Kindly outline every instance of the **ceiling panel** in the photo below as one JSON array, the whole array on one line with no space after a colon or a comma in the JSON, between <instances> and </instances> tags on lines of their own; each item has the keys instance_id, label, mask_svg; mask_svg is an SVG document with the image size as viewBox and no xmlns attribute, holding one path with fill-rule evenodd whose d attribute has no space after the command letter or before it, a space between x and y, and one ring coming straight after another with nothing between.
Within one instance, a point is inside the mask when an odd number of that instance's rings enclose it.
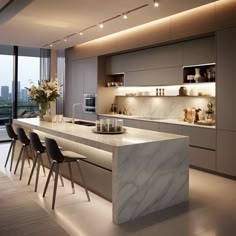
<instances>
[{"instance_id":1,"label":"ceiling panel","mask_svg":"<svg viewBox=\"0 0 236 236\"><path fill-rule=\"evenodd\" d=\"M15 45L37 47L42 47L45 45L58 40L53 46L55 48L65 48L88 41L143 24L165 17L215 1L212 0L160 0L160 6L154 9L152 0L99 0L95 1L81 0L34 0L4 24L0 26L0 44ZM78 35L80 31L91 26L99 24L99 23L145 4L149 4L146 7L130 13L126 21L120 17L110 21L105 24L103 30L97 26L84 32L83 36ZM67 42L63 41L64 37L74 34Z\"/></svg>"}]
</instances>

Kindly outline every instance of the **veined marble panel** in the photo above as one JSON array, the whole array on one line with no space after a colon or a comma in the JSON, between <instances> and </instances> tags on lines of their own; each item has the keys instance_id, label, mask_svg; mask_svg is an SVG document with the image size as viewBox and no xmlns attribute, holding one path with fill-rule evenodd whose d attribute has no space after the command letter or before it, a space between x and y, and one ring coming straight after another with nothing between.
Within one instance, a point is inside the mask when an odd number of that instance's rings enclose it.
<instances>
[{"instance_id":1,"label":"veined marble panel","mask_svg":"<svg viewBox=\"0 0 236 236\"><path fill-rule=\"evenodd\" d=\"M113 157L113 168L116 172L113 172L113 180L112 184L113 188L113 221L118 224L120 224L148 214L174 205L188 200L189 184L189 175L187 154L188 150L188 138L182 138L180 139L150 143L145 145L135 145L118 148Z\"/></svg>"}]
</instances>

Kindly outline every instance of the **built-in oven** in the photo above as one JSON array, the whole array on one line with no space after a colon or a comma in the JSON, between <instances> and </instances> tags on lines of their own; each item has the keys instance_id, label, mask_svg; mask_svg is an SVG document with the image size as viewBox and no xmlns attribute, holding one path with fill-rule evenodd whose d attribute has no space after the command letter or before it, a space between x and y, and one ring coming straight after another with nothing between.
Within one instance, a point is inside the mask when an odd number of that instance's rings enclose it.
<instances>
[{"instance_id":1,"label":"built-in oven","mask_svg":"<svg viewBox=\"0 0 236 236\"><path fill-rule=\"evenodd\" d=\"M87 113L96 113L96 94L84 94L84 112Z\"/></svg>"}]
</instances>

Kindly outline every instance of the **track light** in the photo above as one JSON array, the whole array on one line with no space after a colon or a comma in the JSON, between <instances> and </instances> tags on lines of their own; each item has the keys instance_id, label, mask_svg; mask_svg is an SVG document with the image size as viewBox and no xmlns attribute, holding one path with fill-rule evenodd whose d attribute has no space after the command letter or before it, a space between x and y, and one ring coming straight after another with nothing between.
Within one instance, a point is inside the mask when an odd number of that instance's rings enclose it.
<instances>
[{"instance_id":1,"label":"track light","mask_svg":"<svg viewBox=\"0 0 236 236\"><path fill-rule=\"evenodd\" d=\"M82 30L79 34L80 34L81 37L83 34Z\"/></svg>"},{"instance_id":2,"label":"track light","mask_svg":"<svg viewBox=\"0 0 236 236\"><path fill-rule=\"evenodd\" d=\"M159 7L159 1L158 0L154 0L154 7Z\"/></svg>"},{"instance_id":3,"label":"track light","mask_svg":"<svg viewBox=\"0 0 236 236\"><path fill-rule=\"evenodd\" d=\"M52 47L54 45L52 43L48 46Z\"/></svg>"},{"instance_id":4,"label":"track light","mask_svg":"<svg viewBox=\"0 0 236 236\"><path fill-rule=\"evenodd\" d=\"M123 13L122 15L123 19L127 19L128 17L127 13Z\"/></svg>"},{"instance_id":5,"label":"track light","mask_svg":"<svg viewBox=\"0 0 236 236\"><path fill-rule=\"evenodd\" d=\"M99 26L100 28L104 28L104 24L102 23L100 23Z\"/></svg>"},{"instance_id":6,"label":"track light","mask_svg":"<svg viewBox=\"0 0 236 236\"><path fill-rule=\"evenodd\" d=\"M68 39L65 37L64 40L64 42L67 42Z\"/></svg>"}]
</instances>

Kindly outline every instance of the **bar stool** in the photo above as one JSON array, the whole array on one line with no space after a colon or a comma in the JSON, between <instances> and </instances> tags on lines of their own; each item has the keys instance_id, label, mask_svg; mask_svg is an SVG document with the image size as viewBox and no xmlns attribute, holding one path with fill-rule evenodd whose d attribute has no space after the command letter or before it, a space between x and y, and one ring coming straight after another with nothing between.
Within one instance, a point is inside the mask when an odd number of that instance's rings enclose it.
<instances>
[{"instance_id":1,"label":"bar stool","mask_svg":"<svg viewBox=\"0 0 236 236\"><path fill-rule=\"evenodd\" d=\"M10 148L9 149L5 164L5 168L6 168L10 154L11 153L10 167L10 171L12 170L12 166L14 157L15 148L16 142L18 139L17 135L14 130L11 124L6 124L6 130L8 135L11 140Z\"/></svg>"},{"instance_id":2,"label":"bar stool","mask_svg":"<svg viewBox=\"0 0 236 236\"><path fill-rule=\"evenodd\" d=\"M21 157L22 158L22 162L21 166L20 177L19 179L21 180L22 178L24 166L24 164L26 156L27 156L29 164L30 165L28 149L30 146L30 141L25 132L23 128L19 127L16 128L18 129L16 129L19 140L20 141L22 145L19 156L17 162L14 172L15 175L17 170Z\"/></svg>"},{"instance_id":3,"label":"bar stool","mask_svg":"<svg viewBox=\"0 0 236 236\"><path fill-rule=\"evenodd\" d=\"M84 159L86 159L86 157L77 153L69 151L60 151L56 141L53 139L49 138L45 138L46 147L50 157L53 159L52 163L48 177L46 183L43 194L43 198L45 196L50 179L53 170L55 170L55 178L53 194L52 209L54 209L55 205L57 187L59 168L60 168L60 164L64 163L68 163L69 171L73 193L75 193L72 172L71 163L76 163L78 169L84 186L88 201L90 201L89 193L88 192L84 177L83 176L82 171L80 167L79 160Z\"/></svg>"},{"instance_id":4,"label":"bar stool","mask_svg":"<svg viewBox=\"0 0 236 236\"><path fill-rule=\"evenodd\" d=\"M42 156L43 158L42 154L46 153L48 160L50 166L51 164L51 159L50 159L45 147L40 140L40 139L37 133L33 132L30 132L29 135L30 142L34 151L36 152L35 159L33 165L28 182L28 185L30 185L31 180L37 163L38 163L37 168L35 184L35 190L33 191L37 192L38 182L39 175L40 171L41 164L44 170L44 166ZM64 185L63 180L61 174L60 177L62 185L63 187ZM44 172L45 174L45 169Z\"/></svg>"}]
</instances>

